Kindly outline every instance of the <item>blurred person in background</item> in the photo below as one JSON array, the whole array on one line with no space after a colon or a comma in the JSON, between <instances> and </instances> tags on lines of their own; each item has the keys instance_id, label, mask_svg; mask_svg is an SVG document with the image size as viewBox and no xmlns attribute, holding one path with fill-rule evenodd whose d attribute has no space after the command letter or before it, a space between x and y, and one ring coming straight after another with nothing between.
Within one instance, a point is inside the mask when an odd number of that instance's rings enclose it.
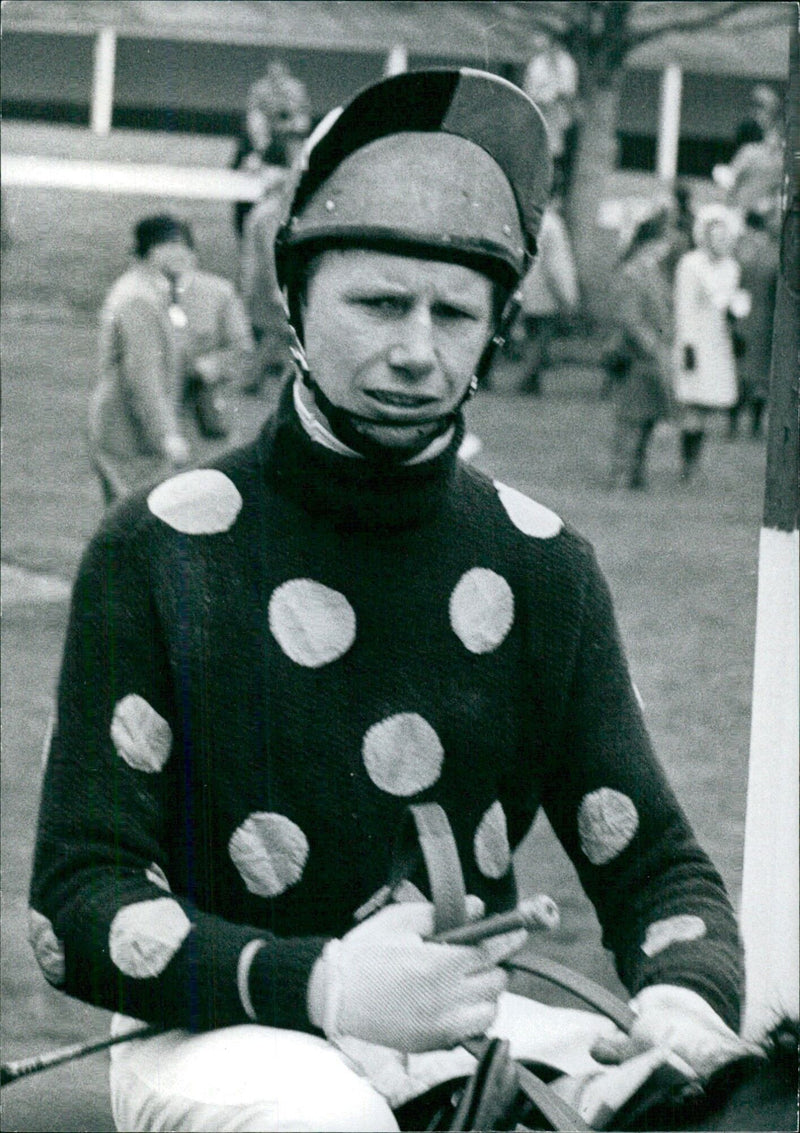
<instances>
[{"instance_id":1,"label":"blurred person in background","mask_svg":"<svg viewBox=\"0 0 800 1133\"><path fill-rule=\"evenodd\" d=\"M725 191L725 203L738 210L742 216L749 212L759 213L764 219L768 230L776 239L780 224L784 161L784 144L781 117L781 102L777 93L768 85L758 84L751 94L750 112L737 129L734 154L729 164L715 166L712 172L713 180Z\"/></svg>"},{"instance_id":2,"label":"blurred person in background","mask_svg":"<svg viewBox=\"0 0 800 1133\"><path fill-rule=\"evenodd\" d=\"M250 111L270 134L271 140L266 153L273 175L267 190L242 217L239 286L250 321L256 345L256 357L246 392L258 394L267 382L274 383L282 380L292 367L291 338L276 276L274 258L274 242L284 209L285 198L291 186L293 165L297 162L310 127L310 110L306 88L280 65L275 64L255 88L254 105L258 108Z\"/></svg>"},{"instance_id":3,"label":"blurred person in background","mask_svg":"<svg viewBox=\"0 0 800 1133\"><path fill-rule=\"evenodd\" d=\"M542 374L551 366L551 344L562 321L576 313L579 302L577 274L569 235L556 202L552 201L545 208L537 241L537 255L520 288L520 312L509 339L508 351L522 376L520 391L540 395L542 391Z\"/></svg>"},{"instance_id":4,"label":"blurred person in background","mask_svg":"<svg viewBox=\"0 0 800 1133\"><path fill-rule=\"evenodd\" d=\"M99 342L100 379L90 399L89 422L90 453L107 505L148 482L166 477L203 454L206 443L226 437L229 427L224 400L225 385L242 382L252 366L253 344L248 321L232 283L198 268L191 230L185 222L165 213L142 218L134 227L135 263L113 285L102 308Z\"/></svg>"},{"instance_id":5,"label":"blurred person in background","mask_svg":"<svg viewBox=\"0 0 800 1133\"><path fill-rule=\"evenodd\" d=\"M739 399L731 321L746 315L750 308L749 295L740 288L740 267L732 253L741 228L738 213L723 204L709 204L698 209L694 234L696 248L682 256L675 272L674 293L675 339L673 352L675 393L680 413L681 479L689 481L698 467L710 418L716 413L730 410Z\"/></svg>"},{"instance_id":6,"label":"blurred person in background","mask_svg":"<svg viewBox=\"0 0 800 1133\"><path fill-rule=\"evenodd\" d=\"M757 439L762 433L762 419L768 396L771 358L773 323L777 286L779 255L778 244L768 231L766 218L758 212L749 211L745 216L744 229L735 246L735 255L740 267L740 285L750 295L750 312L736 321L734 341L739 394L736 404L730 409L729 434L733 437L738 435L739 419L743 411L750 417L750 435Z\"/></svg>"},{"instance_id":7,"label":"blurred person in background","mask_svg":"<svg viewBox=\"0 0 800 1133\"><path fill-rule=\"evenodd\" d=\"M766 140L773 136L782 142L783 136L783 100L777 91L767 84L760 83L753 87L750 97L751 117L759 125Z\"/></svg>"},{"instance_id":8,"label":"blurred person in background","mask_svg":"<svg viewBox=\"0 0 800 1133\"><path fill-rule=\"evenodd\" d=\"M673 187L672 194L667 206L667 223L670 246L666 261L666 266L671 286L678 261L683 255L694 247L693 229L695 220L692 189L687 183L679 181Z\"/></svg>"},{"instance_id":9,"label":"blurred person in background","mask_svg":"<svg viewBox=\"0 0 800 1133\"><path fill-rule=\"evenodd\" d=\"M670 311L672 306L671 294L677 264L683 255L694 247L693 238L694 214L691 188L685 183L677 182L665 203L651 206L656 210L653 214L640 217L639 223L644 225L643 235L647 233L655 218L663 214L665 219L665 233L667 240L667 252L660 264L659 277L664 275L668 281L670 289ZM626 341L626 333L622 320L612 317L610 332L605 342L600 362L603 373L603 382L600 393L601 398L607 398L620 391L621 385L627 377L630 365L630 353ZM627 240L621 240L620 265L624 262L626 255L633 252L637 229L635 225Z\"/></svg>"},{"instance_id":10,"label":"blurred person in background","mask_svg":"<svg viewBox=\"0 0 800 1133\"><path fill-rule=\"evenodd\" d=\"M554 163L554 189L562 196L567 193L572 163L578 107L579 70L573 57L545 31L535 33L533 40L534 53L525 70L522 88L540 108L545 120Z\"/></svg>"},{"instance_id":11,"label":"blurred person in background","mask_svg":"<svg viewBox=\"0 0 800 1133\"><path fill-rule=\"evenodd\" d=\"M270 64L262 77L252 84L248 91L242 130L232 164L233 169L251 173L274 173L291 167L310 128L310 103L305 85L293 75L283 63L277 61ZM245 219L253 206L252 201L239 201L234 205L234 227L238 237L242 238ZM269 193L274 177L269 177Z\"/></svg>"},{"instance_id":12,"label":"blurred person in background","mask_svg":"<svg viewBox=\"0 0 800 1133\"><path fill-rule=\"evenodd\" d=\"M655 425L670 414L672 399L672 288L670 257L673 247L669 212L665 209L640 222L620 262L617 283L621 360L612 389L615 406L615 424L612 445L611 486L642 490L646 485L646 465L648 448Z\"/></svg>"}]
</instances>

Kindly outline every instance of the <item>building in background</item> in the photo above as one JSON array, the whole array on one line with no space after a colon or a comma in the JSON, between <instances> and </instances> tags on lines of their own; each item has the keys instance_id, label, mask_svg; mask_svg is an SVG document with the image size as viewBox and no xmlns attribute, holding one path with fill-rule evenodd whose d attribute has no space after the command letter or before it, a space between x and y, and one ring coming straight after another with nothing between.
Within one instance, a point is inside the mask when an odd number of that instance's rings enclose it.
<instances>
[{"instance_id":1,"label":"building in background","mask_svg":"<svg viewBox=\"0 0 800 1133\"><path fill-rule=\"evenodd\" d=\"M438 65L473 65L494 71L520 84L536 52L539 29L526 15L527 5L468 3L370 3L264 0L257 4L200 0L139 4L100 0L16 0L3 7L2 63L3 75L2 110L6 119L25 118L90 125L98 134L117 127L215 133L235 137L248 86L278 56L308 87L315 121L359 88L401 65L413 69ZM625 78L619 126L620 168L664 173L665 130L677 137L675 115L680 119L673 174L709 176L714 165L731 159L736 129L755 82L768 82L782 96L787 67L785 27L763 26L738 39L709 32L669 37L642 46L633 55ZM761 3L760 8L782 9L788 5Z\"/></svg>"}]
</instances>

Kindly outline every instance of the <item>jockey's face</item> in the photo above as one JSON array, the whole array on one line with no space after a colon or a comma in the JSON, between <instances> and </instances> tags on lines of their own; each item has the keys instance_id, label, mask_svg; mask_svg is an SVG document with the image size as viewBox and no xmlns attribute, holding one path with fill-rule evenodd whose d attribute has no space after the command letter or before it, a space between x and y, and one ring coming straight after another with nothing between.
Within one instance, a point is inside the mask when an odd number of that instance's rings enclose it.
<instances>
[{"instance_id":1,"label":"jockey's face","mask_svg":"<svg viewBox=\"0 0 800 1133\"><path fill-rule=\"evenodd\" d=\"M326 251L313 263L307 284L303 320L305 347L311 374L333 405L355 415L354 425L371 439L387 447L408 447L436 433L440 419L454 411L465 394L493 327L493 285L487 277L466 266L360 249Z\"/></svg>"}]
</instances>

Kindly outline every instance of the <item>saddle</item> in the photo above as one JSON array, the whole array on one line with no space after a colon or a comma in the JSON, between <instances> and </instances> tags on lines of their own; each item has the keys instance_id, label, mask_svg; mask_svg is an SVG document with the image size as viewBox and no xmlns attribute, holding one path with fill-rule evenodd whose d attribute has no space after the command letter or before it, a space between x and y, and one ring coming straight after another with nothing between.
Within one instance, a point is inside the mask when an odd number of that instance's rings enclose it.
<instances>
[{"instance_id":1,"label":"saddle","mask_svg":"<svg viewBox=\"0 0 800 1133\"><path fill-rule=\"evenodd\" d=\"M618 1103L594 1116L590 1127L574 1106L563 1099L551 1085L563 1072L551 1066L512 1058L507 1040L485 1036L469 1040L462 1045L476 1058L476 1068L470 1077L445 1082L394 1111L401 1129L452 1130L564 1130L613 1129L622 1131L642 1128L642 1116L655 1106L677 1105L698 1092L697 1080L669 1059L656 1054L645 1063L631 1069L628 1082L623 1081ZM427 875L428 889L435 908L435 936L466 923L466 890L454 836L444 810L437 803L411 804L406 811L396 839L389 882L378 895L378 903L387 903L422 865ZM528 973L563 988L612 1021L623 1031L629 1031L635 1018L628 1005L595 982L550 959L528 956L506 962L504 968ZM376 907L371 903L362 916Z\"/></svg>"}]
</instances>

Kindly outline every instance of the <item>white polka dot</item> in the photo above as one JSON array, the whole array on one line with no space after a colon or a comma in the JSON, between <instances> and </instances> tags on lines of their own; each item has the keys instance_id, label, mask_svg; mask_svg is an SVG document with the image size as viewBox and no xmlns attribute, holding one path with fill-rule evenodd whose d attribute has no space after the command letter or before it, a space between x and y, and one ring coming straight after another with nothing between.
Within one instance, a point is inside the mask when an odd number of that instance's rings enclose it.
<instances>
[{"instance_id":1,"label":"white polka dot","mask_svg":"<svg viewBox=\"0 0 800 1133\"><path fill-rule=\"evenodd\" d=\"M687 942L703 938L706 934L706 924L700 916L689 914L679 914L653 923L648 926L642 946L642 951L649 957L653 957L674 943Z\"/></svg>"},{"instance_id":2,"label":"white polka dot","mask_svg":"<svg viewBox=\"0 0 800 1133\"><path fill-rule=\"evenodd\" d=\"M634 804L628 796L616 790L604 787L587 794L580 804L578 815L578 828L582 850L589 861L596 865L607 864L627 847L632 840L638 827L638 813Z\"/></svg>"},{"instance_id":3,"label":"white polka dot","mask_svg":"<svg viewBox=\"0 0 800 1133\"><path fill-rule=\"evenodd\" d=\"M157 863L153 862L145 871L145 876L150 882L166 892L171 892L171 887L165 873Z\"/></svg>"},{"instance_id":4,"label":"white polka dot","mask_svg":"<svg viewBox=\"0 0 800 1133\"><path fill-rule=\"evenodd\" d=\"M494 484L503 507L514 525L523 533L533 537L546 539L556 536L561 530L563 526L561 518L549 509L507 485L495 481Z\"/></svg>"},{"instance_id":5,"label":"white polka dot","mask_svg":"<svg viewBox=\"0 0 800 1133\"><path fill-rule=\"evenodd\" d=\"M55 987L62 987L65 982L65 956L62 942L57 938L52 924L48 918L31 908L28 912L28 940L32 947L37 963L48 982Z\"/></svg>"},{"instance_id":6,"label":"white polka dot","mask_svg":"<svg viewBox=\"0 0 800 1133\"><path fill-rule=\"evenodd\" d=\"M119 756L131 767L142 772L153 773L161 771L169 756L172 742L172 733L168 724L139 694L129 694L116 704L114 711L110 731L112 741Z\"/></svg>"},{"instance_id":7,"label":"white polka dot","mask_svg":"<svg viewBox=\"0 0 800 1133\"><path fill-rule=\"evenodd\" d=\"M506 815L500 802L496 800L483 815L476 830L473 842L475 859L479 869L484 876L497 880L506 874L511 864L511 857L507 829Z\"/></svg>"},{"instance_id":8,"label":"white polka dot","mask_svg":"<svg viewBox=\"0 0 800 1133\"><path fill-rule=\"evenodd\" d=\"M318 582L308 579L294 579L283 584L274 591L269 601L269 619L270 629L286 655L298 664L313 668L319 667L337 659L347 652L355 639L356 627L355 614L345 595Z\"/></svg>"},{"instance_id":9,"label":"white polka dot","mask_svg":"<svg viewBox=\"0 0 800 1133\"><path fill-rule=\"evenodd\" d=\"M198 469L179 474L163 482L151 491L147 500L150 511L158 518L178 532L193 535L207 535L225 532L233 525L242 507L241 495L231 480L220 471L212 469Z\"/></svg>"},{"instance_id":10,"label":"white polka dot","mask_svg":"<svg viewBox=\"0 0 800 1133\"><path fill-rule=\"evenodd\" d=\"M514 609L514 597L508 582L500 575L489 569L476 567L466 572L457 583L450 597L449 611L452 628L467 649L474 654L488 653L498 647L506 637L513 623Z\"/></svg>"},{"instance_id":11,"label":"white polka dot","mask_svg":"<svg viewBox=\"0 0 800 1133\"><path fill-rule=\"evenodd\" d=\"M229 853L248 890L256 895L268 898L275 897L297 883L301 878L309 852L308 841L301 828L284 815L268 812L257 812L250 815L234 832L229 841Z\"/></svg>"},{"instance_id":12,"label":"white polka dot","mask_svg":"<svg viewBox=\"0 0 800 1133\"><path fill-rule=\"evenodd\" d=\"M421 716L415 713L400 713L373 725L366 733L363 743L363 757L367 772L375 785L389 794L406 797L422 791L431 786L439 777L444 756L442 744L432 726Z\"/></svg>"},{"instance_id":13,"label":"white polka dot","mask_svg":"<svg viewBox=\"0 0 800 1133\"><path fill-rule=\"evenodd\" d=\"M180 905L174 899L163 897L128 905L119 910L112 922L109 937L109 950L112 961L122 973L133 978L151 978L161 974L178 951L191 930L191 923Z\"/></svg>"}]
</instances>

